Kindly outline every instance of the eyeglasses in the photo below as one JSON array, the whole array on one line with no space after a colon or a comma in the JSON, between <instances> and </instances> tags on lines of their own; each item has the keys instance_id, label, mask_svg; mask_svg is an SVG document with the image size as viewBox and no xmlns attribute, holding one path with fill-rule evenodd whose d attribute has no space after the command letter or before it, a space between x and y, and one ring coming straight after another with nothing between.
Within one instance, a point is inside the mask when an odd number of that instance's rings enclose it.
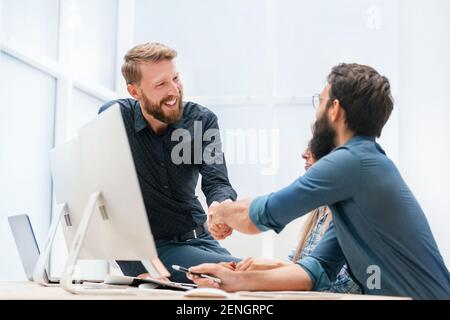
<instances>
[{"instance_id":1,"label":"eyeglasses","mask_svg":"<svg viewBox=\"0 0 450 320\"><path fill-rule=\"evenodd\" d=\"M317 93L312 96L312 105L314 109L317 109L320 105L320 101L324 99L326 100L330 100L330 98L328 97L324 98L326 97L320 97L320 94Z\"/></svg>"}]
</instances>

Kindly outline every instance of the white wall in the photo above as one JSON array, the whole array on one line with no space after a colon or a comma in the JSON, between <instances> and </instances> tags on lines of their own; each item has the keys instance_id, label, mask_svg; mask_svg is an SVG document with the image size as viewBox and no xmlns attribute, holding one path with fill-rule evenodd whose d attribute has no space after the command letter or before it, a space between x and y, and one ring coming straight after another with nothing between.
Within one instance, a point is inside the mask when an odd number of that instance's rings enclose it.
<instances>
[{"instance_id":1,"label":"white wall","mask_svg":"<svg viewBox=\"0 0 450 320\"><path fill-rule=\"evenodd\" d=\"M428 1L414 0L401 0L400 5L400 49L399 62L400 66L399 105L399 144L400 168L407 182L420 203L426 214L439 247L448 268L450 264L450 238L449 234L450 220L450 108L450 2L446 0L432 0Z\"/></svg>"},{"instance_id":2,"label":"white wall","mask_svg":"<svg viewBox=\"0 0 450 320\"><path fill-rule=\"evenodd\" d=\"M51 184L49 158L48 151L53 143L53 133L55 102L55 91L56 83L55 78L30 64L26 63L10 52L4 50L3 44L9 42L21 47L26 47L24 39L26 32L16 26L24 21L14 21L3 12L17 12L20 8L20 3L8 1L0 1L0 43L1 47L0 58L0 133L0 278L7 278L24 279L24 274L6 218L10 215L28 213L35 228L35 232L38 242L42 244L47 232L50 220L51 202ZM41 38L47 30L43 22L46 18L42 10L36 10L36 15L32 18L27 16L27 23L36 27L31 32L34 37ZM35 53L39 55L53 52L55 39L48 33L46 42L35 46ZM30 2L30 11L36 8ZM50 19L47 24L52 25L53 21Z\"/></svg>"}]
</instances>

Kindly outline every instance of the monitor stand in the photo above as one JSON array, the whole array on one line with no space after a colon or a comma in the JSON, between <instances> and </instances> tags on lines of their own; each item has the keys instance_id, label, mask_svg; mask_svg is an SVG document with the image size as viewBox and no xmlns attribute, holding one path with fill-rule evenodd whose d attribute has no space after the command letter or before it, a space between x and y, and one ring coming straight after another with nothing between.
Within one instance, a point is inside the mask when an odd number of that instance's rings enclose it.
<instances>
[{"instance_id":1,"label":"monitor stand","mask_svg":"<svg viewBox=\"0 0 450 320\"><path fill-rule=\"evenodd\" d=\"M91 194L88 200L81 220L77 230L68 255L60 283L62 288L67 291L73 293L80 293L84 292L79 290L81 286L73 284L73 278L76 268L76 266L83 243L92 217L97 208L101 214L103 220L108 220L108 216L105 207L103 198L100 191L98 191ZM148 261L142 261L150 275L155 278L168 277L169 273L158 258Z\"/></svg>"},{"instance_id":2,"label":"monitor stand","mask_svg":"<svg viewBox=\"0 0 450 320\"><path fill-rule=\"evenodd\" d=\"M42 251L41 251L33 272L33 280L37 283L41 285L48 286L49 282L47 270L49 270L48 263L51 251L57 230L59 224L63 216L64 216L66 224L70 226L71 224L69 210L66 203L58 204L57 214L56 219L53 220L50 227L45 244Z\"/></svg>"}]
</instances>

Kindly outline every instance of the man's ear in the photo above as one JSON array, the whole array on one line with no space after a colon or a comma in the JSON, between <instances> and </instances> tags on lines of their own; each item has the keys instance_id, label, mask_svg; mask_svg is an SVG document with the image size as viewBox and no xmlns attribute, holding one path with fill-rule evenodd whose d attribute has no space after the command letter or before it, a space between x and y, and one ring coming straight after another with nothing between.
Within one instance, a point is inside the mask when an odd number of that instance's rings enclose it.
<instances>
[{"instance_id":1,"label":"man's ear","mask_svg":"<svg viewBox=\"0 0 450 320\"><path fill-rule=\"evenodd\" d=\"M132 84L128 84L127 86L127 90L132 97L137 100L140 100L141 96L140 97L140 92L136 86Z\"/></svg>"},{"instance_id":2,"label":"man's ear","mask_svg":"<svg viewBox=\"0 0 450 320\"><path fill-rule=\"evenodd\" d=\"M341 117L344 117L344 111L341 105L340 104L339 100L335 99L336 100L333 100L332 104L329 108L328 112L329 116L329 120L333 123L338 121Z\"/></svg>"}]
</instances>

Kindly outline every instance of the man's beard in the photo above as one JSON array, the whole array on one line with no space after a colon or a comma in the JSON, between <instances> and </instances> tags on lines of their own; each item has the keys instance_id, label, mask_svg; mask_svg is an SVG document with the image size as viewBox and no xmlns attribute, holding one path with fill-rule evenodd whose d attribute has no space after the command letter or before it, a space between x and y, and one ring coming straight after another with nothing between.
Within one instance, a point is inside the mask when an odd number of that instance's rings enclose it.
<instances>
[{"instance_id":1,"label":"man's beard","mask_svg":"<svg viewBox=\"0 0 450 320\"><path fill-rule=\"evenodd\" d=\"M332 151L336 146L335 142L336 132L329 123L328 118L324 112L323 115L317 120L315 122L313 126L313 135L309 143L309 147L312 154L315 160L317 161Z\"/></svg>"},{"instance_id":2,"label":"man's beard","mask_svg":"<svg viewBox=\"0 0 450 320\"><path fill-rule=\"evenodd\" d=\"M142 106L146 113L152 116L156 119L164 123L168 124L172 124L178 121L182 117L183 109L183 104L182 100L183 96L180 91L180 95L176 97L174 96L169 96L160 101L159 104L152 103L143 92L142 97ZM177 100L177 106L174 111L169 114L164 113L163 105L166 102L174 99L175 97Z\"/></svg>"}]
</instances>

